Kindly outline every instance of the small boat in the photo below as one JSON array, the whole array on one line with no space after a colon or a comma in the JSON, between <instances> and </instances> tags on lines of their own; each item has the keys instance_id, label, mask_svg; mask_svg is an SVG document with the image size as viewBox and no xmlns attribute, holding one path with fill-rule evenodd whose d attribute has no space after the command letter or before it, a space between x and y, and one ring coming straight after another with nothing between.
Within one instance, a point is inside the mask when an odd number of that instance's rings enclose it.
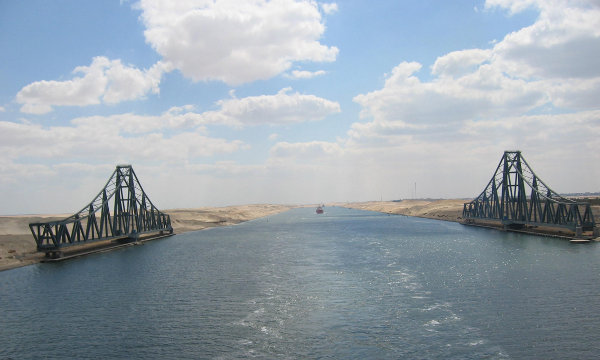
<instances>
[{"instance_id":1,"label":"small boat","mask_svg":"<svg viewBox=\"0 0 600 360\"><path fill-rule=\"evenodd\" d=\"M318 206L316 210L316 213L319 214L323 214L324 212L322 206Z\"/></svg>"}]
</instances>

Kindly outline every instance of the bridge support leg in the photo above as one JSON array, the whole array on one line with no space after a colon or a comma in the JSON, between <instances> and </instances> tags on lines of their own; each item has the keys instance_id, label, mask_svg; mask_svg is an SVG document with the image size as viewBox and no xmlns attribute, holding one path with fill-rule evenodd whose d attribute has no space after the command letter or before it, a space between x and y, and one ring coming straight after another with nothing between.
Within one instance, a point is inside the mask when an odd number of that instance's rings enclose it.
<instances>
[{"instance_id":1,"label":"bridge support leg","mask_svg":"<svg viewBox=\"0 0 600 360\"><path fill-rule=\"evenodd\" d=\"M575 237L577 238L581 238L583 234L582 228L581 226L577 226L575 230Z\"/></svg>"},{"instance_id":2,"label":"bridge support leg","mask_svg":"<svg viewBox=\"0 0 600 360\"><path fill-rule=\"evenodd\" d=\"M593 230L593 235L595 238L600 237L600 228L599 226L595 226Z\"/></svg>"}]
</instances>

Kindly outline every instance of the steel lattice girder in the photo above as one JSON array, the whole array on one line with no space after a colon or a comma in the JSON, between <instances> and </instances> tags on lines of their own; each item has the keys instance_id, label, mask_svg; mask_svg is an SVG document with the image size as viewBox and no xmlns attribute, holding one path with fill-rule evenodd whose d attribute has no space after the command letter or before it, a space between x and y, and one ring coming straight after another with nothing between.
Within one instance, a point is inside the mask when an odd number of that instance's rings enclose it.
<instances>
[{"instance_id":1,"label":"steel lattice girder","mask_svg":"<svg viewBox=\"0 0 600 360\"><path fill-rule=\"evenodd\" d=\"M77 213L63 220L44 223L34 223L28 224L36 242L38 251L51 251L74 245L96 241L120 238L136 238L142 234L166 231L173 232L169 215L163 213L154 206L144 191L131 165L119 165L115 170L104 187L92 201Z\"/></svg>"},{"instance_id":2,"label":"steel lattice girder","mask_svg":"<svg viewBox=\"0 0 600 360\"><path fill-rule=\"evenodd\" d=\"M546 185L533 171L519 151L505 151L490 181L482 193L472 201L463 205L463 219L475 219L498 220L507 225L531 225L569 228L575 231L579 228L583 230L592 230L595 224L590 204L585 202L578 202L561 196Z\"/></svg>"}]
</instances>

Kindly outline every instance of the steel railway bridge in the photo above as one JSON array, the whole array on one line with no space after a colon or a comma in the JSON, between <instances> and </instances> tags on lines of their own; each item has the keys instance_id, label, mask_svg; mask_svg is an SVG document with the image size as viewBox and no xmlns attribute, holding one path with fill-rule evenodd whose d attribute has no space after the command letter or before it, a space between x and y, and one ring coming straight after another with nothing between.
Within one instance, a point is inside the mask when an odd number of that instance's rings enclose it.
<instances>
[{"instance_id":1,"label":"steel railway bridge","mask_svg":"<svg viewBox=\"0 0 600 360\"><path fill-rule=\"evenodd\" d=\"M144 191L131 165L118 165L104 187L92 201L81 210L68 218L62 220L43 223L31 223L29 226L37 245L37 250L45 252L48 257L56 258L62 256L62 249L72 246L107 240L118 239L122 241L137 241L141 235L153 233L173 233L169 215L158 210L152 203Z\"/></svg>"},{"instance_id":2,"label":"steel railway bridge","mask_svg":"<svg viewBox=\"0 0 600 360\"><path fill-rule=\"evenodd\" d=\"M519 151L505 151L503 156L493 176L481 194L471 202L463 204L463 218L467 224L473 223L477 220L486 220L499 221L505 228L518 229L528 226L537 226L567 228L575 232L576 236L580 236L583 231L593 231L595 226L593 214L589 203L577 201L563 197L548 187L533 171Z\"/></svg>"}]
</instances>

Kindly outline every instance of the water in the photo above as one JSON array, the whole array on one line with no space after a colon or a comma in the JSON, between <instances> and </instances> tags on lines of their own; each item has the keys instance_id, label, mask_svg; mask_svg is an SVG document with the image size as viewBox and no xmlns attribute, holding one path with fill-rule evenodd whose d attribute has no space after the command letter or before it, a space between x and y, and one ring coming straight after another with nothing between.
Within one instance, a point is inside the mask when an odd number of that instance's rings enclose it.
<instances>
[{"instance_id":1,"label":"water","mask_svg":"<svg viewBox=\"0 0 600 360\"><path fill-rule=\"evenodd\" d=\"M64 358L209 359L400 359L581 359L596 358L600 353L597 338L600 333L599 247L595 244L574 246L566 241L462 226L461 224L328 207L324 215L314 215L314 209L299 209L230 227L188 233L134 247L56 264L39 264L0 273L0 359Z\"/></svg>"}]
</instances>

